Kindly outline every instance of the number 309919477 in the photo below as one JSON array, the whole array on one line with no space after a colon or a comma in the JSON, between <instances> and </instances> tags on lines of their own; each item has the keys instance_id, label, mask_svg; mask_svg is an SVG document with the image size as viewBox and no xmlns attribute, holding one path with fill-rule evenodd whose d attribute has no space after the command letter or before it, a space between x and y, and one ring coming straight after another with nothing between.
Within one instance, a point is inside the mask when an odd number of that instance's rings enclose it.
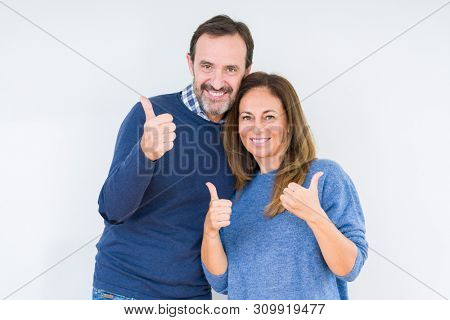
<instances>
[{"instance_id":1,"label":"number 309919477","mask_svg":"<svg viewBox=\"0 0 450 320\"><path fill-rule=\"evenodd\" d=\"M326 304L304 304L304 305L295 303L297 304L254 304L254 311L253 309L254 314L321 314Z\"/></svg>"}]
</instances>

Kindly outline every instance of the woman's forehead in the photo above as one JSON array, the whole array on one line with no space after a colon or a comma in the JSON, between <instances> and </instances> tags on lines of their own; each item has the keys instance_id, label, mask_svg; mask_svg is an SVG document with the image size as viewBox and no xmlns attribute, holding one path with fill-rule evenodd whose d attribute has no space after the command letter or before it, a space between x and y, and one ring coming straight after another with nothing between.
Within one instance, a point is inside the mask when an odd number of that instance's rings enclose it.
<instances>
[{"instance_id":1,"label":"woman's forehead","mask_svg":"<svg viewBox=\"0 0 450 320\"><path fill-rule=\"evenodd\" d=\"M271 92L269 88L263 87L258 87L252 89L245 94L242 98L239 105L239 109L240 113L244 112L253 113L262 113L270 111L279 112L283 110L283 108L281 100Z\"/></svg>"}]
</instances>

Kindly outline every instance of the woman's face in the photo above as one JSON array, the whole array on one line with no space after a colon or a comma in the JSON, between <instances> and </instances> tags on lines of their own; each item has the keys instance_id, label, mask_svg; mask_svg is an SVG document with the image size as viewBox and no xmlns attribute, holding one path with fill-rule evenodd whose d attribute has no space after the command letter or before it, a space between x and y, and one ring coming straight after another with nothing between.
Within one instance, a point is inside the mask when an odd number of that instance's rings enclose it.
<instances>
[{"instance_id":1,"label":"woman's face","mask_svg":"<svg viewBox=\"0 0 450 320\"><path fill-rule=\"evenodd\" d=\"M266 166L271 166L270 163L278 163L281 159L284 148L283 142L287 132L287 120L284 108L280 99L272 94L268 88L264 87L251 88L242 98L239 105L239 132L241 140L245 148L253 155L261 167L262 162Z\"/></svg>"}]
</instances>

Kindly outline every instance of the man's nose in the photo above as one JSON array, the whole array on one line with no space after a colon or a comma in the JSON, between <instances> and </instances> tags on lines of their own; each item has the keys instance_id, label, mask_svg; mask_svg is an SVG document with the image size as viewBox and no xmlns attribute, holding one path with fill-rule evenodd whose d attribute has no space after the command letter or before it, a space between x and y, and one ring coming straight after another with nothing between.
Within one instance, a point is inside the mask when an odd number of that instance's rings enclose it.
<instances>
[{"instance_id":1,"label":"man's nose","mask_svg":"<svg viewBox=\"0 0 450 320\"><path fill-rule=\"evenodd\" d=\"M224 80L222 70L218 69L214 72L212 79L211 80L211 84L215 90L219 90L223 88L224 84Z\"/></svg>"}]
</instances>

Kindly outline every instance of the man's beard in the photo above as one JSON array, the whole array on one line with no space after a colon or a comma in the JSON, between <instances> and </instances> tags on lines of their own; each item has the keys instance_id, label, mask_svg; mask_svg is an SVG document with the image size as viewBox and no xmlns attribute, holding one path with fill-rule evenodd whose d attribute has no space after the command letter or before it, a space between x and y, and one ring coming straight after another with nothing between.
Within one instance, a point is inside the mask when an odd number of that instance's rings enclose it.
<instances>
[{"instance_id":1,"label":"man's beard","mask_svg":"<svg viewBox=\"0 0 450 320\"><path fill-rule=\"evenodd\" d=\"M231 107L233 102L231 95L233 91L232 87L227 86L223 86L220 90L216 90L209 84L205 83L201 84L199 90L195 85L195 78L194 81L194 92L200 104L200 107L208 114L213 116L217 116L225 114ZM210 98L205 95L205 90L210 90L215 92L219 91L225 93L223 94L228 94L228 98L222 101L218 101Z\"/></svg>"}]
</instances>

